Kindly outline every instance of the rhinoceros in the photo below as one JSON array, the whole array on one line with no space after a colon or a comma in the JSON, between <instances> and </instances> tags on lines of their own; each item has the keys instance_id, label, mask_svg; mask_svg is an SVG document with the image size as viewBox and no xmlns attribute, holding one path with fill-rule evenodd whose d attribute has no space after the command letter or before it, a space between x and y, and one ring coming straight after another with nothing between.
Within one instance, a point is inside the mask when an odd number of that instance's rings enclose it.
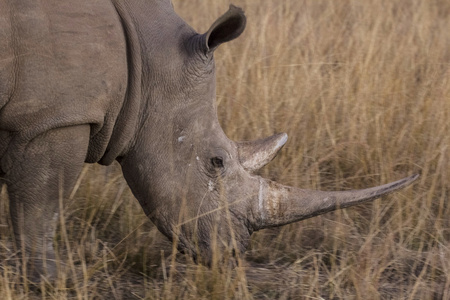
<instances>
[{"instance_id":1,"label":"rhinoceros","mask_svg":"<svg viewBox=\"0 0 450 300\"><path fill-rule=\"evenodd\" d=\"M16 245L28 256L28 272L31 277L55 277L56 269L53 241L60 200L66 198L72 190L85 162L106 165L118 161L128 184L146 214L162 233L177 244L177 248L206 263L211 262L213 248L241 252L245 250L254 231L287 224L371 200L411 184L419 175L415 175L384 185L367 189L335 192L307 190L283 185L256 175L256 171L271 161L287 141L287 135L283 133L252 141L234 142L227 137L218 123L216 101L214 52L222 44L238 37L246 26L246 17L240 8L233 6L213 23L206 33L199 34L176 14L170 0L45 0L0 0L0 179L6 185Z\"/></svg>"}]
</instances>

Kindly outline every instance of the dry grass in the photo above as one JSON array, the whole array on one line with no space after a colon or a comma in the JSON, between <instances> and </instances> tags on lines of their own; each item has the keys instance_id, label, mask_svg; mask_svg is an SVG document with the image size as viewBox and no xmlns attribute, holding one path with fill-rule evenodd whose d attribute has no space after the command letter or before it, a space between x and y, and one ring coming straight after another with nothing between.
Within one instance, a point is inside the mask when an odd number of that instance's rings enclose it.
<instances>
[{"instance_id":1,"label":"dry grass","mask_svg":"<svg viewBox=\"0 0 450 300\"><path fill-rule=\"evenodd\" d=\"M412 1L365 1L235 0L235 4L244 8L248 17L248 28L241 38L220 48L216 54L218 85L219 118L226 133L235 140L251 139L279 132L288 132L290 140L277 159L261 171L262 175L290 185L318 189L340 189L359 188L388 182L419 171L423 174L418 183L406 190L370 204L331 213L295 224L254 234L251 247L246 255L244 266L234 269L219 263L208 269L173 251L172 247L146 218L126 186L116 166L106 170L99 166L86 166L73 200L65 210L65 226L61 227L58 244L66 265L56 286L41 293L28 292L29 287L21 285L16 266L5 189L0 196L0 270L0 299L339 299L450 299L450 32L450 2L446 0ZM229 1L179 0L174 3L178 12L197 30L205 32L215 18L226 10ZM72 278L70 288L65 285L64 276Z\"/></svg>"}]
</instances>

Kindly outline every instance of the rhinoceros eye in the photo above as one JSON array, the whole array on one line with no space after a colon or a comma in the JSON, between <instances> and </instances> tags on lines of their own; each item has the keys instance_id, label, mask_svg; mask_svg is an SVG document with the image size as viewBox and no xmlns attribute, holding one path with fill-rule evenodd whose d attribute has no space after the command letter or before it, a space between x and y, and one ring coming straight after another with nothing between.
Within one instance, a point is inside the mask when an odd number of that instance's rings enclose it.
<instances>
[{"instance_id":1,"label":"rhinoceros eye","mask_svg":"<svg viewBox=\"0 0 450 300\"><path fill-rule=\"evenodd\" d=\"M216 157L211 158L211 164L216 168L222 168L224 167L223 162L223 158L218 156Z\"/></svg>"}]
</instances>

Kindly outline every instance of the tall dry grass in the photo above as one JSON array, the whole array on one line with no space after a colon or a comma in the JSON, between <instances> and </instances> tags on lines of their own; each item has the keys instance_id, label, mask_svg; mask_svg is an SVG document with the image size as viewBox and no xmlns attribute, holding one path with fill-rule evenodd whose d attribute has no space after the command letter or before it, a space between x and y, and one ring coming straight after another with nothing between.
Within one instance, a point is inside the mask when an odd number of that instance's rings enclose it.
<instances>
[{"instance_id":1,"label":"tall dry grass","mask_svg":"<svg viewBox=\"0 0 450 300\"><path fill-rule=\"evenodd\" d=\"M239 39L221 47L216 53L219 118L226 133L235 140L255 139L277 132L286 132L291 139L279 155L261 174L284 183L305 188L336 190L365 187L385 183L419 171L422 175L418 183L405 190L369 204L339 211L280 228L255 233L242 267L234 268L216 261L211 270L195 263L177 252L146 218L126 186L116 165L107 171L99 166L86 166L72 199L65 209L64 220L57 239L62 262L60 279L52 289L43 284L44 293L28 292L29 287L21 284L12 239L5 189L0 196L0 299L372 299L450 299L450 188L450 2L443 0L415 1L365 1L235 0L234 4L243 7L248 17L248 28ZM197 31L206 31L215 18L226 10L229 1L173 1L176 9ZM70 277L71 286L67 286L65 279Z\"/></svg>"}]
</instances>

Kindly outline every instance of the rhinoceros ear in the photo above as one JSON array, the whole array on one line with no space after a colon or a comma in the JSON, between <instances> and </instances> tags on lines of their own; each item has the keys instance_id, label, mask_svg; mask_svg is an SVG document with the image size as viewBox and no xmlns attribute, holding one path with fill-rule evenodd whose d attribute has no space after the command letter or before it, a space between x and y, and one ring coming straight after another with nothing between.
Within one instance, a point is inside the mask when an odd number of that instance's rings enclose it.
<instances>
[{"instance_id":1,"label":"rhinoceros ear","mask_svg":"<svg viewBox=\"0 0 450 300\"><path fill-rule=\"evenodd\" d=\"M244 169L251 173L256 171L261 168L272 160L276 156L278 152L283 146L286 142L288 137L286 133L280 133L269 137L253 141L239 142L236 143L238 148L239 160Z\"/></svg>"},{"instance_id":2,"label":"rhinoceros ear","mask_svg":"<svg viewBox=\"0 0 450 300\"><path fill-rule=\"evenodd\" d=\"M246 24L246 18L242 9L233 5L230 5L229 10L223 15L216 20L210 28L204 35L205 45L205 53L209 53L214 51L220 44L227 42L236 38L244 31Z\"/></svg>"}]
</instances>

